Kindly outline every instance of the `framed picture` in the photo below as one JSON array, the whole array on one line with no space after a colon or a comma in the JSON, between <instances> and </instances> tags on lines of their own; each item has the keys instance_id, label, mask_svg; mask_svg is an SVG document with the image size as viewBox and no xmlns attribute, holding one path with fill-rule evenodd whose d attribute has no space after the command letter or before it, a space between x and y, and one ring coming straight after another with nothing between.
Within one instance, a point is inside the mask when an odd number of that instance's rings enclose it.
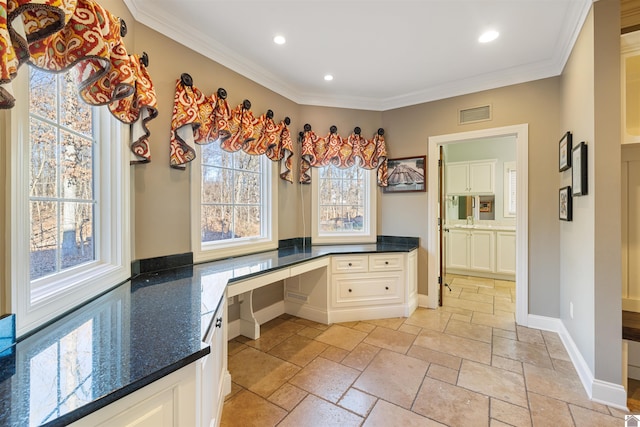
<instances>
[{"instance_id":1,"label":"framed picture","mask_svg":"<svg viewBox=\"0 0 640 427\"><path fill-rule=\"evenodd\" d=\"M572 162L573 166L572 173L572 184L573 196L582 196L588 194L587 159L587 146L584 142L580 142L572 151Z\"/></svg>"},{"instance_id":2,"label":"framed picture","mask_svg":"<svg viewBox=\"0 0 640 427\"><path fill-rule=\"evenodd\" d=\"M564 171L570 168L571 166L572 134L568 130L559 141L559 171Z\"/></svg>"},{"instance_id":3,"label":"framed picture","mask_svg":"<svg viewBox=\"0 0 640 427\"><path fill-rule=\"evenodd\" d=\"M559 219L566 221L572 221L572 190L570 186L567 186L559 189Z\"/></svg>"},{"instance_id":4,"label":"framed picture","mask_svg":"<svg viewBox=\"0 0 640 427\"><path fill-rule=\"evenodd\" d=\"M412 192L426 192L426 156L418 156L416 157L411 157L392 159L388 159L388 186L383 188L383 193Z\"/></svg>"}]
</instances>

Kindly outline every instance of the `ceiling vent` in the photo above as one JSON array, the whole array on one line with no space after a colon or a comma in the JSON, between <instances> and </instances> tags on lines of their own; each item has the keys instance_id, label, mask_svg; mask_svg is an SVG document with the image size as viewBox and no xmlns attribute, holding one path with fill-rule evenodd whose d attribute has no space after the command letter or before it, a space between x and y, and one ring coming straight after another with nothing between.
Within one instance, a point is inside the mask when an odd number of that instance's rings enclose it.
<instances>
[{"instance_id":1,"label":"ceiling vent","mask_svg":"<svg viewBox=\"0 0 640 427\"><path fill-rule=\"evenodd\" d=\"M491 120L492 119L491 104L482 106L470 108L459 110L458 114L459 124L465 124Z\"/></svg>"}]
</instances>

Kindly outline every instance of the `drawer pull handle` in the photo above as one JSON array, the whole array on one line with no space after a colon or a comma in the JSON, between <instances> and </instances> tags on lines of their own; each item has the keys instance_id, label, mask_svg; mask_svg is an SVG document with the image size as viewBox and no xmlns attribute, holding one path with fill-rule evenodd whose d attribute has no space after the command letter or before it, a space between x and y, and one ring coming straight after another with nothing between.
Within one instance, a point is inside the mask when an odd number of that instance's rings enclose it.
<instances>
[{"instance_id":1,"label":"drawer pull handle","mask_svg":"<svg viewBox=\"0 0 640 427\"><path fill-rule=\"evenodd\" d=\"M385 290L389 290L389 287L387 286L385 286Z\"/></svg>"},{"instance_id":2,"label":"drawer pull handle","mask_svg":"<svg viewBox=\"0 0 640 427\"><path fill-rule=\"evenodd\" d=\"M348 292L352 292L352 289L348 289Z\"/></svg>"},{"instance_id":3,"label":"drawer pull handle","mask_svg":"<svg viewBox=\"0 0 640 427\"><path fill-rule=\"evenodd\" d=\"M222 324L222 319L221 317L216 319L215 327L220 328L221 328Z\"/></svg>"},{"instance_id":4,"label":"drawer pull handle","mask_svg":"<svg viewBox=\"0 0 640 427\"><path fill-rule=\"evenodd\" d=\"M352 263L348 263L348 266L351 267L352 265Z\"/></svg>"},{"instance_id":5,"label":"drawer pull handle","mask_svg":"<svg viewBox=\"0 0 640 427\"><path fill-rule=\"evenodd\" d=\"M387 261L385 261L385 265L388 265L390 263Z\"/></svg>"}]
</instances>

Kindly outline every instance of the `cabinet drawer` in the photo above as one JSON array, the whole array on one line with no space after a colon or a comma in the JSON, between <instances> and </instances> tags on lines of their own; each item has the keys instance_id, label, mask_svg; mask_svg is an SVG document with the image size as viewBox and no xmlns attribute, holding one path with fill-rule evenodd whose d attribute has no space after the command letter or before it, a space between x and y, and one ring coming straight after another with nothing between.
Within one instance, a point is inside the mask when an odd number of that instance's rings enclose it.
<instances>
[{"instance_id":1,"label":"cabinet drawer","mask_svg":"<svg viewBox=\"0 0 640 427\"><path fill-rule=\"evenodd\" d=\"M332 279L332 304L337 307L369 305L399 303L403 303L403 282L401 273L389 273L391 274L361 275L335 275Z\"/></svg>"},{"instance_id":2,"label":"cabinet drawer","mask_svg":"<svg viewBox=\"0 0 640 427\"><path fill-rule=\"evenodd\" d=\"M403 270L403 254L381 254L379 255L369 255L369 272L380 271L388 271Z\"/></svg>"},{"instance_id":3,"label":"cabinet drawer","mask_svg":"<svg viewBox=\"0 0 640 427\"><path fill-rule=\"evenodd\" d=\"M353 255L355 256L333 257L332 262L332 272L335 273L364 272L368 271L368 255Z\"/></svg>"}]
</instances>

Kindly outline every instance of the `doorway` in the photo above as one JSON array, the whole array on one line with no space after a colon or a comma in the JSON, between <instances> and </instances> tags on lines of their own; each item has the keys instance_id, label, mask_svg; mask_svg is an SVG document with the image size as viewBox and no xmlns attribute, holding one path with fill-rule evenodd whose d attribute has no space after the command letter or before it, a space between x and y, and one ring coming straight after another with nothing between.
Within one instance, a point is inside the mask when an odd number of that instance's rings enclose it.
<instances>
[{"instance_id":1,"label":"doorway","mask_svg":"<svg viewBox=\"0 0 640 427\"><path fill-rule=\"evenodd\" d=\"M428 227L429 231L428 248L428 294L427 299L429 308L437 308L440 296L440 286L439 281L441 256L440 252L441 228L439 224L440 215L439 188L440 181L438 164L440 147L456 143L477 141L483 139L510 136L515 137L516 145L516 166L518 177L516 183L516 204L517 208L516 223L516 322L520 325L527 326L528 322L528 196L528 124L517 125L430 137L428 143L429 162L428 175Z\"/></svg>"}]
</instances>

